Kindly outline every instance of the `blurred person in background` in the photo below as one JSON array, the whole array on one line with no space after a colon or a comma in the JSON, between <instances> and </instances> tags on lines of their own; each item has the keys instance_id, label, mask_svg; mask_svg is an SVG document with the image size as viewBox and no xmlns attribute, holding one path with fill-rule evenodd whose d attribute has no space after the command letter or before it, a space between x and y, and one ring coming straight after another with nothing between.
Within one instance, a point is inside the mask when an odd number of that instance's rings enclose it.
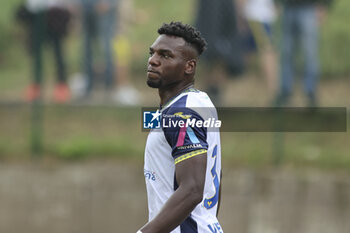
<instances>
[{"instance_id":1,"label":"blurred person in background","mask_svg":"<svg viewBox=\"0 0 350 233\"><path fill-rule=\"evenodd\" d=\"M133 86L130 79L130 74L129 74L132 57L132 47L128 38L128 35L131 23L134 19L134 9L133 0L119 0L118 15L117 30L117 34L114 39L113 44L114 53L117 59L117 75L115 91L112 97L112 100L117 103L123 105L137 105L140 101L140 97L138 92Z\"/></svg>"},{"instance_id":2,"label":"blurred person in background","mask_svg":"<svg viewBox=\"0 0 350 233\"><path fill-rule=\"evenodd\" d=\"M277 0L281 5L283 10L282 15L282 24L281 65L281 72L280 77L281 79L280 88L275 101L275 106L283 106L288 104L292 91L293 81L297 64L296 59L297 43L300 42L300 50L302 57L303 64L304 85L304 89L308 102L308 106L317 106L317 85L320 73L319 57L318 53L319 47L319 25L325 15L326 8L331 2L331 0Z\"/></svg>"},{"instance_id":3,"label":"blurred person in background","mask_svg":"<svg viewBox=\"0 0 350 233\"><path fill-rule=\"evenodd\" d=\"M277 77L277 60L273 36L272 27L274 22L276 18L276 11L274 3L274 0L243 0L243 6L242 6L245 18L247 21L258 53L260 66L261 74L265 79L268 89L270 93L275 93L276 89Z\"/></svg>"},{"instance_id":4,"label":"blurred person in background","mask_svg":"<svg viewBox=\"0 0 350 233\"><path fill-rule=\"evenodd\" d=\"M89 97L95 85L98 76L97 71L98 66L95 66L96 62L95 60L97 56L93 55L95 43L97 40L101 46L103 61L102 67L100 68L102 79L103 79L106 91L110 91L113 88L115 75L115 60L113 54L113 49L112 45L116 30L117 2L119 0L77 0L80 5L82 14L83 42L83 68L86 81L85 97Z\"/></svg>"},{"instance_id":5,"label":"blurred person in background","mask_svg":"<svg viewBox=\"0 0 350 233\"><path fill-rule=\"evenodd\" d=\"M196 21L196 27L206 39L208 43L208 48L205 54L203 54L205 82L206 82L206 91L216 105L220 105L222 101L222 94L220 90L223 86L226 74L233 76L240 74L244 70L243 53L240 37L237 24L235 3L231 0L218 0L214 1L210 0L199 0Z\"/></svg>"},{"instance_id":6,"label":"blurred person in background","mask_svg":"<svg viewBox=\"0 0 350 233\"><path fill-rule=\"evenodd\" d=\"M70 98L70 92L67 83L66 65L65 64L63 44L68 31L68 25L70 18L70 14L62 0L26 0L25 4L21 5L17 12L17 18L25 24L27 29L28 35L29 49L32 60L33 73L34 75L33 80L26 92L26 100L30 102L37 100L42 96L42 88L43 76L42 72L43 68L42 65L43 48L45 41L52 47L54 54L57 76L57 82L54 91L54 102L61 103L68 101Z\"/></svg>"}]
</instances>

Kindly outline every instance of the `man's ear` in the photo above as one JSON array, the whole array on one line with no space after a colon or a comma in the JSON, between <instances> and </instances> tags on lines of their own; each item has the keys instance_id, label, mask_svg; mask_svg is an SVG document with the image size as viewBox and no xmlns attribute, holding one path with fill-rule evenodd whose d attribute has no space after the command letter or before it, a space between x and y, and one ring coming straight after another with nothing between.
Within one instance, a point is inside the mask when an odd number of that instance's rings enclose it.
<instances>
[{"instance_id":1,"label":"man's ear","mask_svg":"<svg viewBox=\"0 0 350 233\"><path fill-rule=\"evenodd\" d=\"M185 74L188 75L193 75L195 73L196 67L196 63L197 63L196 59L192 59L186 62L185 70Z\"/></svg>"}]
</instances>

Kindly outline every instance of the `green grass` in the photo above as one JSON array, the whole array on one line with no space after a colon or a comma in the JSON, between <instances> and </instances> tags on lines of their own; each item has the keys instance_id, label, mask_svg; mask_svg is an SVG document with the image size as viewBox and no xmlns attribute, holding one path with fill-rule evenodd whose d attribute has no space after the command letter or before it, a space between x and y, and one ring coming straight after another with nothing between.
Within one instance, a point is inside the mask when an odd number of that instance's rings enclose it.
<instances>
[{"instance_id":1,"label":"green grass","mask_svg":"<svg viewBox=\"0 0 350 233\"><path fill-rule=\"evenodd\" d=\"M341 76L348 75L350 71L350 61L349 57L350 51L350 46L348 46L350 39L350 32L348 24L350 20L350 1L344 0L333 1L333 4L330 9L327 17L325 21L321 26L322 32L321 31L320 49L320 57L324 75L329 77L336 76Z\"/></svg>"},{"instance_id":2,"label":"green grass","mask_svg":"<svg viewBox=\"0 0 350 233\"><path fill-rule=\"evenodd\" d=\"M5 0L0 0L0 31L1 35L0 40L0 46L2 53L4 50L2 49L7 49L10 47L14 46L14 42L12 39L12 37L17 30L14 28L15 22L15 14L18 4L24 1L20 0L13 0L9 1Z\"/></svg>"},{"instance_id":3,"label":"green grass","mask_svg":"<svg viewBox=\"0 0 350 233\"><path fill-rule=\"evenodd\" d=\"M43 156L72 160L92 158L133 158L142 160L147 133L141 131L141 109L137 108L53 106L45 106L43 113ZM232 166L266 167L273 166L276 156L281 156L282 166L295 167L309 167L325 169L350 171L350 160L348 143L350 139L350 133L233 133L221 133L223 162ZM7 107L1 106L0 111L0 157L7 158L30 158L30 132L31 128L30 115L30 108L26 106L19 106ZM282 143L282 150L275 149Z\"/></svg>"},{"instance_id":4,"label":"green grass","mask_svg":"<svg viewBox=\"0 0 350 233\"><path fill-rule=\"evenodd\" d=\"M44 153L55 156L70 157L83 157L93 155L107 156L120 155L133 156L143 151L139 145L144 143L144 138L146 134L141 132L141 124L138 120L141 115L140 109L103 107L77 107L45 106L43 110L42 120L41 124L44 148ZM29 153L31 132L31 110L29 106L10 106L12 107L0 106L0 113L1 128L0 137L0 153L12 156Z\"/></svg>"},{"instance_id":5,"label":"green grass","mask_svg":"<svg viewBox=\"0 0 350 233\"><path fill-rule=\"evenodd\" d=\"M224 161L232 165L239 166L265 167L275 164L276 157L281 158L281 165L289 167L310 167L335 170L337 169L350 171L350 160L348 142L350 139L350 132L345 133L226 133L222 134L222 149ZM283 148L278 150L276 146Z\"/></svg>"}]
</instances>

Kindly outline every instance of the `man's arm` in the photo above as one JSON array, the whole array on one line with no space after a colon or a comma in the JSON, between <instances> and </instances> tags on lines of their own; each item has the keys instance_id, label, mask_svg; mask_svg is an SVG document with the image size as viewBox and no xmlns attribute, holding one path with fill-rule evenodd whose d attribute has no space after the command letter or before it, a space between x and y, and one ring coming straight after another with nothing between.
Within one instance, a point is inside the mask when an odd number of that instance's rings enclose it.
<instances>
[{"instance_id":1,"label":"man's arm","mask_svg":"<svg viewBox=\"0 0 350 233\"><path fill-rule=\"evenodd\" d=\"M190 214L195 207L202 201L206 173L207 153L203 153L180 162L176 164L176 180L178 184L178 188L165 204L157 216L151 221L141 228L142 233L161 233L170 232L182 223Z\"/></svg>"}]
</instances>

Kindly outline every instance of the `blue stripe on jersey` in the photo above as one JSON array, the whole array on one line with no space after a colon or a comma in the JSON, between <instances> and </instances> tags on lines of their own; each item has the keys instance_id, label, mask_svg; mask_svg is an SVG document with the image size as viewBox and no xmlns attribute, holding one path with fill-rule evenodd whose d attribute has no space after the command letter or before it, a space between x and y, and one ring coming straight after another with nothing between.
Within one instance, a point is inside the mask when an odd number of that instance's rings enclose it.
<instances>
[{"instance_id":1,"label":"blue stripe on jersey","mask_svg":"<svg viewBox=\"0 0 350 233\"><path fill-rule=\"evenodd\" d=\"M175 102L171 105L171 108L186 107L186 103L187 101L188 95L186 95L182 97Z\"/></svg>"},{"instance_id":2,"label":"blue stripe on jersey","mask_svg":"<svg viewBox=\"0 0 350 233\"><path fill-rule=\"evenodd\" d=\"M191 141L191 142L195 144L200 143L200 142L194 133L191 127L188 127L187 129L187 133Z\"/></svg>"},{"instance_id":3,"label":"blue stripe on jersey","mask_svg":"<svg viewBox=\"0 0 350 233\"><path fill-rule=\"evenodd\" d=\"M183 233L198 233L198 229L197 222L195 220L194 221L190 215L189 217L185 218L187 219L183 221L180 226L180 232Z\"/></svg>"},{"instance_id":4,"label":"blue stripe on jersey","mask_svg":"<svg viewBox=\"0 0 350 233\"><path fill-rule=\"evenodd\" d=\"M213 208L218 202L219 194L219 190L220 184L217 172L216 173L217 155L217 144L214 148L212 155L212 158L215 158L215 161L213 166L211 170L211 172L213 179L215 189L215 193L212 197L204 199L204 207L208 209Z\"/></svg>"}]
</instances>

